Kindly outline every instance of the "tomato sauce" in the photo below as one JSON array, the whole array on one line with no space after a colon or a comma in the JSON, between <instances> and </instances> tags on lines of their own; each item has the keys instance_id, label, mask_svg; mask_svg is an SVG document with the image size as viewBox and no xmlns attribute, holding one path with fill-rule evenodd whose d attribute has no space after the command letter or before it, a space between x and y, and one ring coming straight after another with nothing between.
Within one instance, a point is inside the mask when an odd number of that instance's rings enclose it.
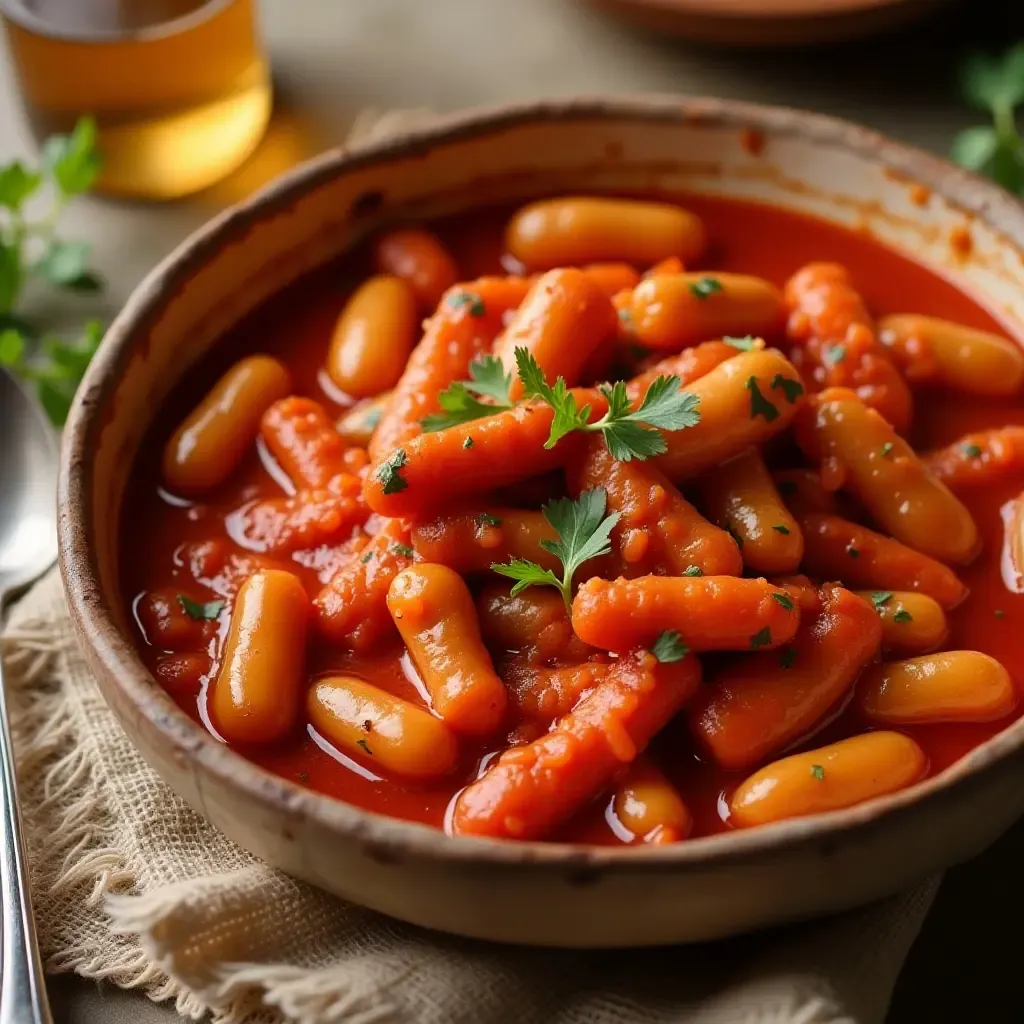
<instances>
[{"instance_id":1,"label":"tomato sauce","mask_svg":"<svg viewBox=\"0 0 1024 1024\"><path fill-rule=\"evenodd\" d=\"M230 514L250 500L283 496L281 485L261 451L253 451L228 482L192 504L167 493L160 484L158 453L181 420L234 361L255 351L275 355L291 369L295 393L315 398L334 416L353 403L332 385L323 368L334 324L352 290L370 271L369 253L364 249L310 275L265 304L236 327L166 403L141 448L125 500L121 560L122 592L132 614L143 594L161 587L202 594L181 554L185 545L217 539L241 554L229 531ZM874 317L905 312L921 313L1004 334L1010 329L952 282L864 235L781 209L737 201L687 195L682 203L703 219L712 245L696 267L758 275L780 286L803 264L819 259L845 264ZM380 777L369 765L344 756L309 728L270 749L238 749L240 753L273 772L315 790L374 811L441 827L454 794L473 779L493 751L464 744L461 765L453 777L431 784ZM982 556L959 572L971 595L949 615L951 631L947 647L980 650L1002 662L1021 685L1020 635L1024 635L1024 598L1007 590L999 570L1004 531L999 508L1022 489L1019 481L969 490L961 496L985 538ZM676 719L650 748L654 759L676 784L695 817L694 836L727 830L722 809L744 775L727 773L698 759L684 726ZM950 443L970 430L1024 422L1024 403L918 390L911 442L918 452ZM510 208L491 208L431 224L456 260L463 279L516 270L501 248ZM371 656L357 656L320 642L314 645L309 666L310 679L328 673L354 673L399 696L424 704L424 688L397 637L389 648ZM902 729L926 751L934 774L1009 724L1006 720L983 725L935 725ZM580 813L553 838L598 843L621 843L605 799ZM339 553L322 550L297 553L286 567L299 576L312 596L329 577ZM866 729L850 709L837 708L830 721L802 746L816 746ZM171 695L195 721L208 723L205 691L175 688ZM137 615L132 615L135 638L144 661L154 672L165 653L150 645Z\"/></svg>"}]
</instances>

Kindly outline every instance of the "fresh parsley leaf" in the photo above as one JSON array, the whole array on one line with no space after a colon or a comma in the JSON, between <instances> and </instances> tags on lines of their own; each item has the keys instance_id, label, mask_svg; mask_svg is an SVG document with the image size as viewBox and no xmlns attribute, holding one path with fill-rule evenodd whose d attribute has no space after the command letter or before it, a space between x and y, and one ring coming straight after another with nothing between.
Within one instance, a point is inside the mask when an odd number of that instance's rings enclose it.
<instances>
[{"instance_id":1,"label":"fresh parsley leaf","mask_svg":"<svg viewBox=\"0 0 1024 1024\"><path fill-rule=\"evenodd\" d=\"M599 389L609 405L607 412L593 423L589 422L591 407L577 408L575 399L561 376L550 386L535 359L525 348L516 348L517 366L526 397L543 401L555 411L545 448L551 448L564 436L572 431L601 432L608 449L615 459L626 462L634 458L643 460L666 451L667 446L660 430L683 430L699 422L698 396L680 389L680 378L676 376L660 376L652 382L638 408L633 410L624 382L602 385Z\"/></svg>"},{"instance_id":2,"label":"fresh parsley leaf","mask_svg":"<svg viewBox=\"0 0 1024 1024\"><path fill-rule=\"evenodd\" d=\"M473 361L469 367L470 380L455 382L437 397L443 412L427 416L421 422L424 432L433 432L488 416L512 407L509 395L513 375L505 372L502 362L495 357L488 355ZM492 402L481 402L478 396L490 398Z\"/></svg>"},{"instance_id":3,"label":"fresh parsley leaf","mask_svg":"<svg viewBox=\"0 0 1024 1024\"><path fill-rule=\"evenodd\" d=\"M994 127L981 125L968 128L958 133L953 142L950 152L951 158L957 163L972 171L983 171L993 158L999 148L999 138Z\"/></svg>"},{"instance_id":4,"label":"fresh parsley leaf","mask_svg":"<svg viewBox=\"0 0 1024 1024\"><path fill-rule=\"evenodd\" d=\"M478 526L490 526L497 527L502 524L503 520L499 517L484 511L475 517L475 521Z\"/></svg>"},{"instance_id":5,"label":"fresh parsley leaf","mask_svg":"<svg viewBox=\"0 0 1024 1024\"><path fill-rule=\"evenodd\" d=\"M875 610L881 612L882 609L894 596L892 592L880 591L870 593L870 599Z\"/></svg>"},{"instance_id":6,"label":"fresh parsley leaf","mask_svg":"<svg viewBox=\"0 0 1024 1024\"><path fill-rule=\"evenodd\" d=\"M486 313L486 306L480 294L468 291L459 291L449 296L447 302L450 308L457 310L466 308L473 317L483 317Z\"/></svg>"},{"instance_id":7,"label":"fresh parsley leaf","mask_svg":"<svg viewBox=\"0 0 1024 1024\"><path fill-rule=\"evenodd\" d=\"M826 363L830 366L834 366L843 361L846 356L846 350L845 346L836 344L827 346L824 351L824 358Z\"/></svg>"},{"instance_id":8,"label":"fresh parsley leaf","mask_svg":"<svg viewBox=\"0 0 1024 1024\"><path fill-rule=\"evenodd\" d=\"M682 642L681 635L676 631L664 631L658 637L650 649L652 654L662 663L671 663L681 661L689 652L689 648Z\"/></svg>"},{"instance_id":9,"label":"fresh parsley leaf","mask_svg":"<svg viewBox=\"0 0 1024 1024\"><path fill-rule=\"evenodd\" d=\"M889 457L894 449L894 442L888 441L882 445L881 450L881 455L884 457Z\"/></svg>"},{"instance_id":10,"label":"fresh parsley leaf","mask_svg":"<svg viewBox=\"0 0 1024 1024\"><path fill-rule=\"evenodd\" d=\"M471 436L466 436L463 441L462 446L465 449L469 449L473 447L475 442Z\"/></svg>"},{"instance_id":11,"label":"fresh parsley leaf","mask_svg":"<svg viewBox=\"0 0 1024 1024\"><path fill-rule=\"evenodd\" d=\"M800 396L804 394L804 388L801 382L784 376L781 374L776 374L772 379L770 383L770 389L781 389L785 397L790 404L794 404Z\"/></svg>"},{"instance_id":12,"label":"fresh parsley leaf","mask_svg":"<svg viewBox=\"0 0 1024 1024\"><path fill-rule=\"evenodd\" d=\"M199 621L209 621L217 619L225 606L225 600L216 600L204 603L195 601L182 594L178 594L177 599L182 609L189 618Z\"/></svg>"},{"instance_id":13,"label":"fresh parsley leaf","mask_svg":"<svg viewBox=\"0 0 1024 1024\"><path fill-rule=\"evenodd\" d=\"M383 494L399 493L408 487L408 483L401 475L401 469L408 464L408 458L404 449L398 448L378 468L375 475L377 480L383 485Z\"/></svg>"},{"instance_id":14,"label":"fresh parsley leaf","mask_svg":"<svg viewBox=\"0 0 1024 1024\"><path fill-rule=\"evenodd\" d=\"M811 766L811 774L817 781L823 781L825 777L825 774L823 766L816 764Z\"/></svg>"},{"instance_id":15,"label":"fresh parsley leaf","mask_svg":"<svg viewBox=\"0 0 1024 1024\"><path fill-rule=\"evenodd\" d=\"M784 669L790 669L795 663L799 654L795 648L786 647L780 653L779 660L780 666Z\"/></svg>"},{"instance_id":16,"label":"fresh parsley leaf","mask_svg":"<svg viewBox=\"0 0 1024 1024\"><path fill-rule=\"evenodd\" d=\"M787 611L792 611L794 607L793 602L789 595L781 592L773 592L771 596L777 603Z\"/></svg>"},{"instance_id":17,"label":"fresh parsley leaf","mask_svg":"<svg viewBox=\"0 0 1024 1024\"><path fill-rule=\"evenodd\" d=\"M745 387L751 394L751 419L756 418L759 414L768 422L772 422L780 415L778 409L761 394L756 376L751 376L747 381Z\"/></svg>"},{"instance_id":18,"label":"fresh parsley leaf","mask_svg":"<svg viewBox=\"0 0 1024 1024\"><path fill-rule=\"evenodd\" d=\"M900 609L893 617L893 621L900 624L913 621L912 615L904 609Z\"/></svg>"},{"instance_id":19,"label":"fresh parsley leaf","mask_svg":"<svg viewBox=\"0 0 1024 1024\"><path fill-rule=\"evenodd\" d=\"M757 348L759 339L750 335L742 337L734 337L726 336L721 340L726 344L741 351L748 352Z\"/></svg>"},{"instance_id":20,"label":"fresh parsley leaf","mask_svg":"<svg viewBox=\"0 0 1024 1024\"><path fill-rule=\"evenodd\" d=\"M696 565L688 565L683 572L682 576L688 577L692 577L694 578L703 576L703 571Z\"/></svg>"},{"instance_id":21,"label":"fresh parsley leaf","mask_svg":"<svg viewBox=\"0 0 1024 1024\"><path fill-rule=\"evenodd\" d=\"M705 276L695 281L690 283L689 287L692 294L701 301L708 299L713 294L723 290L723 286L716 278Z\"/></svg>"},{"instance_id":22,"label":"fresh parsley leaf","mask_svg":"<svg viewBox=\"0 0 1024 1024\"><path fill-rule=\"evenodd\" d=\"M774 524L772 527L773 530L783 535L789 535L791 532L787 526L783 524Z\"/></svg>"},{"instance_id":23,"label":"fresh parsley leaf","mask_svg":"<svg viewBox=\"0 0 1024 1024\"><path fill-rule=\"evenodd\" d=\"M973 443L964 445L962 449L963 455L967 458L978 458L982 456L983 452L981 447Z\"/></svg>"},{"instance_id":24,"label":"fresh parsley leaf","mask_svg":"<svg viewBox=\"0 0 1024 1024\"><path fill-rule=\"evenodd\" d=\"M43 145L42 154L44 164L60 193L66 198L86 192L95 181L100 169L100 160L96 147L96 123L90 116L79 119L70 135L50 137Z\"/></svg>"},{"instance_id":25,"label":"fresh parsley leaf","mask_svg":"<svg viewBox=\"0 0 1024 1024\"><path fill-rule=\"evenodd\" d=\"M19 211L26 200L37 191L43 180L43 175L38 172L28 170L20 161L16 160L0 168L0 206L15 212Z\"/></svg>"},{"instance_id":26,"label":"fresh parsley leaf","mask_svg":"<svg viewBox=\"0 0 1024 1024\"><path fill-rule=\"evenodd\" d=\"M541 511L558 536L557 541L543 540L541 546L560 560L564 566L561 580L554 573L526 560L514 559L507 563L494 563L491 567L495 572L515 580L511 593L514 595L530 585L553 585L560 591L567 609L571 609L572 583L575 572L585 561L610 553L610 533L620 517L617 512L606 516L607 494L601 487L582 493L577 501L566 498L556 500L544 505Z\"/></svg>"},{"instance_id":27,"label":"fresh parsley leaf","mask_svg":"<svg viewBox=\"0 0 1024 1024\"><path fill-rule=\"evenodd\" d=\"M1000 109L1012 109L1024 101L1024 44L1019 43L1008 49L1000 58L984 53L972 53L963 62L959 70L960 85L965 98L979 109L993 111Z\"/></svg>"},{"instance_id":28,"label":"fresh parsley leaf","mask_svg":"<svg viewBox=\"0 0 1024 1024\"><path fill-rule=\"evenodd\" d=\"M412 558L415 556L415 552L413 548L407 545L400 543L395 543L391 545L391 552L404 558Z\"/></svg>"},{"instance_id":29,"label":"fresh parsley leaf","mask_svg":"<svg viewBox=\"0 0 1024 1024\"><path fill-rule=\"evenodd\" d=\"M755 650L761 647L767 646L771 644L771 638L770 627L766 626L750 637L750 649Z\"/></svg>"},{"instance_id":30,"label":"fresh parsley leaf","mask_svg":"<svg viewBox=\"0 0 1024 1024\"><path fill-rule=\"evenodd\" d=\"M6 329L0 333L0 366L11 367L17 367L22 361L25 351L26 343L24 338L20 332L14 329Z\"/></svg>"}]
</instances>

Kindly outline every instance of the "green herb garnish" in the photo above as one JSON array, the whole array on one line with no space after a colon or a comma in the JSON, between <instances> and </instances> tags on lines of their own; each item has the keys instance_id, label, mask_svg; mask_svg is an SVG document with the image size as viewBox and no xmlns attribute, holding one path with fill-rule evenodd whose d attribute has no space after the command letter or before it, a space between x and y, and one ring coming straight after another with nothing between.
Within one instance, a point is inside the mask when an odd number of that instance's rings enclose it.
<instances>
[{"instance_id":1,"label":"green herb garnish","mask_svg":"<svg viewBox=\"0 0 1024 1024\"><path fill-rule=\"evenodd\" d=\"M469 449L473 447L475 443L472 436L468 436L463 440L462 447L465 449Z\"/></svg>"},{"instance_id":2,"label":"green herb garnish","mask_svg":"<svg viewBox=\"0 0 1024 1024\"><path fill-rule=\"evenodd\" d=\"M492 570L516 581L510 592L513 596L530 585L550 585L559 589L567 609L571 609L572 583L575 572L585 561L610 553L610 532L620 518L617 512L606 516L607 494L603 488L596 488L582 493L577 501L564 498L549 502L542 509L543 514L558 536L558 541L542 540L541 546L562 561L563 571L561 578L532 562L524 559L514 559L507 563L492 563Z\"/></svg>"},{"instance_id":3,"label":"green herb garnish","mask_svg":"<svg viewBox=\"0 0 1024 1024\"><path fill-rule=\"evenodd\" d=\"M982 448L975 444L967 444L963 446L962 451L963 455L967 458L979 458L983 453Z\"/></svg>"},{"instance_id":4,"label":"green herb garnish","mask_svg":"<svg viewBox=\"0 0 1024 1024\"><path fill-rule=\"evenodd\" d=\"M881 454L883 457L887 457L893 452L894 448L894 442L888 441L882 445L881 450Z\"/></svg>"},{"instance_id":5,"label":"green herb garnish","mask_svg":"<svg viewBox=\"0 0 1024 1024\"><path fill-rule=\"evenodd\" d=\"M666 451L667 446L661 430L680 430L696 425L700 419L698 396L681 390L679 376L659 376L651 383L640 406L634 411L624 382L601 386L599 390L608 402L608 411L594 423L589 423L590 405L577 409L575 398L560 376L553 385L549 385L539 365L525 348L517 348L515 353L520 377L526 397L541 400L553 409L555 414L545 448L551 448L564 436L572 431L600 432L609 451L619 461L643 460Z\"/></svg>"},{"instance_id":6,"label":"green herb garnish","mask_svg":"<svg viewBox=\"0 0 1024 1024\"><path fill-rule=\"evenodd\" d=\"M689 648L683 644L680 634L676 631L664 631L658 637L650 649L652 654L662 663L671 663L679 661L689 653Z\"/></svg>"},{"instance_id":7,"label":"green herb garnish","mask_svg":"<svg viewBox=\"0 0 1024 1024\"><path fill-rule=\"evenodd\" d=\"M389 494L401 492L408 487L408 483L401 475L400 470L409 463L405 450L400 448L394 451L376 471L376 478L383 486L383 494Z\"/></svg>"},{"instance_id":8,"label":"green herb garnish","mask_svg":"<svg viewBox=\"0 0 1024 1024\"><path fill-rule=\"evenodd\" d=\"M682 574L685 577L690 577L694 578L703 576L703 572L699 566L691 564L685 568Z\"/></svg>"},{"instance_id":9,"label":"green herb garnish","mask_svg":"<svg viewBox=\"0 0 1024 1024\"><path fill-rule=\"evenodd\" d=\"M356 745L362 748L368 756L373 756L372 752L367 742L364 738L361 738L356 741Z\"/></svg>"},{"instance_id":10,"label":"green herb garnish","mask_svg":"<svg viewBox=\"0 0 1024 1024\"><path fill-rule=\"evenodd\" d=\"M777 408L763 396L760 390L756 376L751 376L747 381L745 387L751 394L751 411L750 415L752 419L760 415L769 423L777 419L780 414Z\"/></svg>"},{"instance_id":11,"label":"green herb garnish","mask_svg":"<svg viewBox=\"0 0 1024 1024\"><path fill-rule=\"evenodd\" d=\"M804 388L801 382L784 376L781 374L776 374L772 379L770 383L770 388L774 390L778 389L782 390L788 402L792 405L804 392Z\"/></svg>"},{"instance_id":12,"label":"green herb garnish","mask_svg":"<svg viewBox=\"0 0 1024 1024\"><path fill-rule=\"evenodd\" d=\"M861 552L852 545L847 545L846 552L849 557L854 559L859 558Z\"/></svg>"},{"instance_id":13,"label":"green herb garnish","mask_svg":"<svg viewBox=\"0 0 1024 1024\"><path fill-rule=\"evenodd\" d=\"M776 524L771 528L775 531L783 535L789 535L791 531L788 527L783 524Z\"/></svg>"},{"instance_id":14,"label":"green herb garnish","mask_svg":"<svg viewBox=\"0 0 1024 1024\"><path fill-rule=\"evenodd\" d=\"M751 650L755 650L761 647L767 646L771 644L771 638L770 627L766 626L750 637L750 646Z\"/></svg>"},{"instance_id":15,"label":"green herb garnish","mask_svg":"<svg viewBox=\"0 0 1024 1024\"><path fill-rule=\"evenodd\" d=\"M195 601L182 594L178 594L177 599L182 609L189 618L198 621L212 621L218 618L225 606L225 600L216 600L204 603Z\"/></svg>"},{"instance_id":16,"label":"green herb garnish","mask_svg":"<svg viewBox=\"0 0 1024 1024\"><path fill-rule=\"evenodd\" d=\"M825 777L824 768L820 765L816 764L811 767L811 774L817 781L823 781Z\"/></svg>"},{"instance_id":17,"label":"green herb garnish","mask_svg":"<svg viewBox=\"0 0 1024 1024\"><path fill-rule=\"evenodd\" d=\"M748 352L754 350L757 346L758 339L751 335L741 337L734 337L726 336L722 338L723 342L728 345L741 351Z\"/></svg>"},{"instance_id":18,"label":"green herb garnish","mask_svg":"<svg viewBox=\"0 0 1024 1024\"><path fill-rule=\"evenodd\" d=\"M778 604L788 611L792 611L794 606L791 598L787 594L780 592L773 592L771 596Z\"/></svg>"},{"instance_id":19,"label":"green herb garnish","mask_svg":"<svg viewBox=\"0 0 1024 1024\"><path fill-rule=\"evenodd\" d=\"M689 284L690 292L697 298L702 301L707 299L713 294L723 290L722 284L716 278L705 276Z\"/></svg>"},{"instance_id":20,"label":"green herb garnish","mask_svg":"<svg viewBox=\"0 0 1024 1024\"><path fill-rule=\"evenodd\" d=\"M495 357L488 355L475 360L469 366L470 380L454 382L437 398L443 412L429 415L420 421L424 432L433 432L488 416L513 407L509 394L513 378L512 374L506 372L501 361ZM489 402L480 402L480 397L489 398Z\"/></svg>"},{"instance_id":21,"label":"green herb garnish","mask_svg":"<svg viewBox=\"0 0 1024 1024\"><path fill-rule=\"evenodd\" d=\"M391 547L392 553L405 558L411 558L415 556L415 552L413 548L407 545L400 543L394 543Z\"/></svg>"},{"instance_id":22,"label":"green herb garnish","mask_svg":"<svg viewBox=\"0 0 1024 1024\"><path fill-rule=\"evenodd\" d=\"M893 596L892 592L877 591L870 594L870 599L875 610L881 613L883 606L889 602Z\"/></svg>"},{"instance_id":23,"label":"green herb garnish","mask_svg":"<svg viewBox=\"0 0 1024 1024\"><path fill-rule=\"evenodd\" d=\"M475 518L475 521L478 526L482 526L486 525L496 527L500 526L503 523L501 518L486 512L478 514Z\"/></svg>"},{"instance_id":24,"label":"green herb garnish","mask_svg":"<svg viewBox=\"0 0 1024 1024\"><path fill-rule=\"evenodd\" d=\"M843 361L846 356L846 348L842 345L829 345L824 351L824 358L826 363L830 366L834 366Z\"/></svg>"},{"instance_id":25,"label":"green herb garnish","mask_svg":"<svg viewBox=\"0 0 1024 1024\"><path fill-rule=\"evenodd\" d=\"M362 564L367 564L372 560L374 553L371 549L363 555L360 560Z\"/></svg>"},{"instance_id":26,"label":"green herb garnish","mask_svg":"<svg viewBox=\"0 0 1024 1024\"><path fill-rule=\"evenodd\" d=\"M455 310L466 308L473 317L483 317L487 311L483 299L479 294L468 291L459 291L449 296L447 302L448 306Z\"/></svg>"},{"instance_id":27,"label":"green herb garnish","mask_svg":"<svg viewBox=\"0 0 1024 1024\"><path fill-rule=\"evenodd\" d=\"M904 609L900 609L893 617L893 621L900 624L913 621L912 616L909 612Z\"/></svg>"}]
</instances>

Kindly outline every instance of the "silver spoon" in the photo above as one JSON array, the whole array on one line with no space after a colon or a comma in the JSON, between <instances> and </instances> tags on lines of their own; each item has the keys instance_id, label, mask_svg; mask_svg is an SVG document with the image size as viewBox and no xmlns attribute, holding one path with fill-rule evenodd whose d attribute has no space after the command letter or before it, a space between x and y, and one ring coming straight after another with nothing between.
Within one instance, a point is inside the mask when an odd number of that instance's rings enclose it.
<instances>
[{"instance_id":1,"label":"silver spoon","mask_svg":"<svg viewBox=\"0 0 1024 1024\"><path fill-rule=\"evenodd\" d=\"M6 372L0 371L0 620L8 599L29 585L52 565L57 555L56 508L57 447L54 435L39 409ZM2 667L0 663L0 895L2 899L2 966L0 970L0 1024L52 1024L38 949L31 906L25 848L22 833Z\"/></svg>"}]
</instances>

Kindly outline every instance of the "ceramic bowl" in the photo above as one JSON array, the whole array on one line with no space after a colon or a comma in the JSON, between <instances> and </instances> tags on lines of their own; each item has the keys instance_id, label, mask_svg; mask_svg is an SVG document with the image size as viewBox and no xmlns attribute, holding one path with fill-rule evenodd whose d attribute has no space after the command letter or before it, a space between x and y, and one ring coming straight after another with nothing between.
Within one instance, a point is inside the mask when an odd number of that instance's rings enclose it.
<instances>
[{"instance_id":1,"label":"ceramic bowl","mask_svg":"<svg viewBox=\"0 0 1024 1024\"><path fill-rule=\"evenodd\" d=\"M939 8L942 0L589 0L593 5L610 11L646 28L696 42L752 48L803 46L857 39L900 27Z\"/></svg>"},{"instance_id":2,"label":"ceramic bowl","mask_svg":"<svg viewBox=\"0 0 1024 1024\"><path fill-rule=\"evenodd\" d=\"M1008 314L1024 318L1024 208L997 188L943 162L846 123L806 113L716 100L653 97L538 103L461 114L383 141L321 155L203 227L149 275L113 323L74 404L66 432L59 491L61 568L78 637L110 706L142 754L175 791L218 828L268 863L343 897L420 925L488 939L558 946L625 946L703 940L863 904L981 851L1024 811L1024 719L943 772L908 790L846 810L654 849L619 849L449 838L432 828L376 815L286 782L247 762L193 723L157 685L134 650L118 589L118 537L126 478L153 413L171 389L238 319L306 271L334 257L395 216L426 216L546 192L693 190L759 200L811 213L872 234L959 281ZM968 259L961 241L965 228L974 242Z\"/></svg>"}]
</instances>

